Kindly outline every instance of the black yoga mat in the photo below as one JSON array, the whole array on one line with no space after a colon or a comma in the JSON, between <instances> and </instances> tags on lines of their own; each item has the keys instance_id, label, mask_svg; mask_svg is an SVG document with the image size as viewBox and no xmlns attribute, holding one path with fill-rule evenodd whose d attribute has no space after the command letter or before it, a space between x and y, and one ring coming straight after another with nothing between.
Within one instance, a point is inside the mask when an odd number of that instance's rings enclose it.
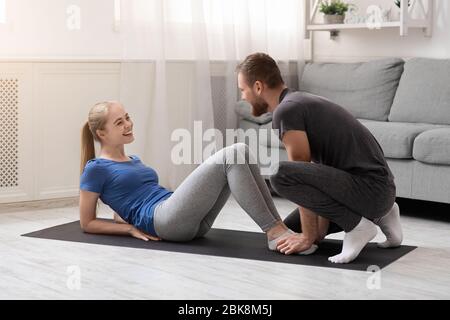
<instances>
[{"instance_id":1,"label":"black yoga mat","mask_svg":"<svg viewBox=\"0 0 450 320\"><path fill-rule=\"evenodd\" d=\"M328 261L327 257L340 253L342 241L334 240L324 240L314 254L307 256L291 255L287 256L277 252L273 252L267 249L266 236L262 233L220 229L211 229L204 238L200 238L186 243L180 243L164 241L145 241L131 237L124 236L97 235L84 233L80 228L79 221L69 223L22 235L28 237L106 245L168 251L183 253L217 256L284 263L347 269L354 270L367 271L369 266L375 265L381 269L392 263L416 248L412 246L403 246L392 249L378 249L375 243L369 243L352 263L346 264L334 264Z\"/></svg>"}]
</instances>

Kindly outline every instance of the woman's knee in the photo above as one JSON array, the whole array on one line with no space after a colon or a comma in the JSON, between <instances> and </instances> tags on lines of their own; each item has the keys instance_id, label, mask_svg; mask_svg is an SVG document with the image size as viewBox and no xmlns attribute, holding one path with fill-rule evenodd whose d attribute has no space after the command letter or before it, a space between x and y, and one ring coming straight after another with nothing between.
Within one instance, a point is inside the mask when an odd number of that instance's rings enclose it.
<instances>
[{"instance_id":1,"label":"woman's knee","mask_svg":"<svg viewBox=\"0 0 450 320\"><path fill-rule=\"evenodd\" d=\"M249 154L249 150L248 146L244 143L236 143L226 148L226 157L227 163L232 164L243 164L250 163Z\"/></svg>"},{"instance_id":2,"label":"woman's knee","mask_svg":"<svg viewBox=\"0 0 450 320\"><path fill-rule=\"evenodd\" d=\"M236 143L232 145L232 146L237 153L237 154L242 156L243 157L247 160L249 152L249 148L247 144L243 143Z\"/></svg>"},{"instance_id":3,"label":"woman's knee","mask_svg":"<svg viewBox=\"0 0 450 320\"><path fill-rule=\"evenodd\" d=\"M248 145L244 143L240 142L236 143L235 143L231 146L234 148L237 150L238 150L245 153L246 152L248 152Z\"/></svg>"}]
</instances>

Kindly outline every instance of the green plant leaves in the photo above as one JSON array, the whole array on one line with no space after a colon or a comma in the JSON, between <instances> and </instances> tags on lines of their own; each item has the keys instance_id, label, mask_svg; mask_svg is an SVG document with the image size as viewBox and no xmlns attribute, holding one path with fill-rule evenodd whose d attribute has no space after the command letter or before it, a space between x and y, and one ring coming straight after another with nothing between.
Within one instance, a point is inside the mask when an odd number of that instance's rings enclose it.
<instances>
[{"instance_id":1,"label":"green plant leaves","mask_svg":"<svg viewBox=\"0 0 450 320\"><path fill-rule=\"evenodd\" d=\"M334 1L330 3L326 3L322 2L320 6L320 10L319 11L327 15L344 15L346 11L347 12L349 8L349 4L345 3L341 1Z\"/></svg>"}]
</instances>

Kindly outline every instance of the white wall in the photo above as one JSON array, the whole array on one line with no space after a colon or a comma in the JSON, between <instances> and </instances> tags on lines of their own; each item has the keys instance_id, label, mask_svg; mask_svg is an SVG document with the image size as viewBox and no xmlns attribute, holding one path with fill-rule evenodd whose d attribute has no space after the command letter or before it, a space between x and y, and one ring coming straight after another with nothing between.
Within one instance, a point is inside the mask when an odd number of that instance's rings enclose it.
<instances>
[{"instance_id":1,"label":"white wall","mask_svg":"<svg viewBox=\"0 0 450 320\"><path fill-rule=\"evenodd\" d=\"M0 58L110 58L114 59L121 58L121 42L120 33L114 31L114 0L6 0L6 24L0 24ZM80 9L80 30L70 29L73 13L66 13L70 5L77 5Z\"/></svg>"},{"instance_id":2,"label":"white wall","mask_svg":"<svg viewBox=\"0 0 450 320\"><path fill-rule=\"evenodd\" d=\"M83 58L116 59L122 58L122 33L114 31L114 0L6 0L6 24L0 24L0 58ZM407 37L399 37L399 29L369 30L352 30L342 31L339 37L335 40L329 40L329 32L314 32L314 60L363 60L387 56L450 58L450 0L435 0L433 35L430 39L425 37L420 29L411 29ZM71 4L81 7L81 30L69 30L66 25L70 15L66 11ZM369 4L375 4L398 11L392 0L352 0L358 7L361 13L365 12Z\"/></svg>"},{"instance_id":3,"label":"white wall","mask_svg":"<svg viewBox=\"0 0 450 320\"><path fill-rule=\"evenodd\" d=\"M400 37L398 28L393 29L369 30L351 30L341 31L339 37L335 40L330 40L329 32L314 32L314 51L313 56L315 61L344 61L369 60L374 58L390 56L411 57L450 58L450 1L446 0L435 0L433 34L431 38L424 37L423 33L421 29L410 29L408 37ZM358 7L361 13L364 13L370 4L377 4L387 9L391 7L395 10L398 10L391 0L354 0L349 2L355 3Z\"/></svg>"},{"instance_id":4,"label":"white wall","mask_svg":"<svg viewBox=\"0 0 450 320\"><path fill-rule=\"evenodd\" d=\"M160 43L149 30L159 26L149 23L158 20L159 11L150 4L157 1L107 0L0 0L0 13L5 12L6 23L0 22L0 58L46 59L50 58L65 59L137 59L142 60L159 55L156 43ZM282 5L278 5L276 0L269 1L264 5L258 5L258 1L247 2L239 1L232 6L228 0L212 1L204 1L206 32L191 22L190 0L165 1L165 57L169 60L188 60L198 55L198 46L207 45L203 41L203 34L207 37L208 57L214 60L222 60L236 54L242 59L247 55L248 48L257 51L269 51L273 56L281 57L285 60L297 58L297 36L295 32L285 32L297 29L299 10L285 10L296 6L298 0L282 0ZM115 9L116 4L121 6L121 19L116 30ZM6 3L6 11L2 11L2 2ZM248 4L253 4L252 10L248 10ZM224 49L235 46L236 50ZM74 28L78 21L80 29Z\"/></svg>"}]
</instances>

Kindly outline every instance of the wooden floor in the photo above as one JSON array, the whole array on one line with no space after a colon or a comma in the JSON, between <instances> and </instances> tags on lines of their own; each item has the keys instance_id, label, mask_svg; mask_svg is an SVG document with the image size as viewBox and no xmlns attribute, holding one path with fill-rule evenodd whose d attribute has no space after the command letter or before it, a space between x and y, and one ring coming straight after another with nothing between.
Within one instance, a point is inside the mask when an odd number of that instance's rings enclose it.
<instances>
[{"instance_id":1,"label":"wooden floor","mask_svg":"<svg viewBox=\"0 0 450 320\"><path fill-rule=\"evenodd\" d=\"M78 220L78 208L74 206L51 208L44 204L40 208L13 210L3 206L0 215L0 299L450 299L450 220L423 218L434 215L430 206L424 206L420 213L402 217L406 244L420 247L381 271L379 281L373 279L373 273L355 271L218 257L96 245L22 237L19 235L56 225ZM259 231L257 227L231 198L213 226L223 228L252 231ZM283 199L274 198L282 217L296 206ZM101 206L100 217L112 217L109 208ZM74 280L78 271L80 282ZM384 239L380 233L375 240ZM343 238L341 233L333 238Z\"/></svg>"}]
</instances>

